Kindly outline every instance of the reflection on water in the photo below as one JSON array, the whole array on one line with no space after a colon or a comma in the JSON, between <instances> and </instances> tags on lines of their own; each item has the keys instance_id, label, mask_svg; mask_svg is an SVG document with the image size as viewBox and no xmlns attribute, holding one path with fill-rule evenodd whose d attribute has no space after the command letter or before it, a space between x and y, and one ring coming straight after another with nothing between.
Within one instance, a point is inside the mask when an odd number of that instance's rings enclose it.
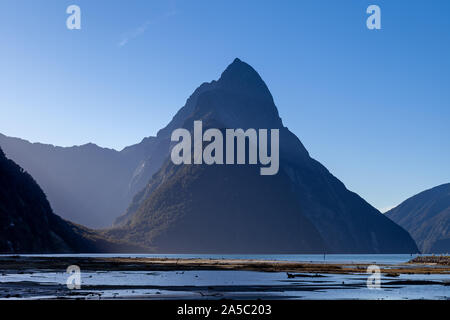
<instances>
[{"instance_id":1,"label":"reflection on water","mask_svg":"<svg viewBox=\"0 0 450 320\"><path fill-rule=\"evenodd\" d=\"M223 298L240 299L391 299L449 299L449 275L437 274L421 274L409 275L403 274L397 277L382 276L380 289L368 289L366 283L368 274L303 274L294 278L288 278L286 273L274 272L232 271L134 271L82 272L82 286L80 290L67 290L66 283L68 275L62 272L46 272L30 270L20 274L10 271L0 274L0 298L18 299L55 298L71 297L93 299L117 298L160 299L219 299ZM285 260L294 261L324 261L323 255L131 255L85 255L83 256L108 257L116 256L127 257L156 257L250 259ZM346 262L392 264L403 263L411 259L411 255L327 255L324 262ZM74 255L51 255L60 257Z\"/></svg>"},{"instance_id":2,"label":"reflection on water","mask_svg":"<svg viewBox=\"0 0 450 320\"><path fill-rule=\"evenodd\" d=\"M275 299L279 298L286 299L449 299L449 286L443 282L449 279L448 275L402 275L395 278L382 277L382 288L378 290L366 288L366 275L341 275L327 274L322 277L306 274L300 278L289 279L285 273L278 273L242 271L192 271L134 272L110 271L112 272L92 272L82 273L82 289L74 292L69 292L64 289L68 274L55 272L41 273L7 274L0 277L0 287L4 284L18 284L27 291L16 298L26 298L78 296L89 298L116 298L125 297L167 299L173 298L194 299L211 299L228 298L241 299L266 298ZM418 280L431 282L425 285L389 284L393 281L397 283L406 280Z\"/></svg>"}]
</instances>

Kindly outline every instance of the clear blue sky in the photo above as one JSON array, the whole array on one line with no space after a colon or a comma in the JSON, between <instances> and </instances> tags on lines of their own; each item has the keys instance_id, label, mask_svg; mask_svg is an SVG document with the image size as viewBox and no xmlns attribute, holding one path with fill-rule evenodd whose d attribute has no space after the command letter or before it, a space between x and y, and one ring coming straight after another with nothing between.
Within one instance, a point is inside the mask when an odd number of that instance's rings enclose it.
<instances>
[{"instance_id":1,"label":"clear blue sky","mask_svg":"<svg viewBox=\"0 0 450 320\"><path fill-rule=\"evenodd\" d=\"M199 84L216 78L236 56L252 65L268 84L285 125L300 138L311 154L354 191L378 208L394 206L413 194L450 180L450 1L362 1L296 1L196 0L173 1L1 0L0 5L0 133L33 141L68 146L93 142L101 146L120 149L156 132L167 123ZM380 5L382 14L382 30L371 31L366 28L366 8L371 4ZM82 12L82 29L70 31L66 27L66 7L72 4L80 5Z\"/></svg>"}]
</instances>

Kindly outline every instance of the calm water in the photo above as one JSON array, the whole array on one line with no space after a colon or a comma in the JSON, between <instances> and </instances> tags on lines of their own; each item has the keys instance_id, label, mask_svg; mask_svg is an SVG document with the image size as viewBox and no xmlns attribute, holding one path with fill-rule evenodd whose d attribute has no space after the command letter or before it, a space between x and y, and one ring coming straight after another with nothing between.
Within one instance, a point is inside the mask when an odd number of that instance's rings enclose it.
<instances>
[{"instance_id":1,"label":"calm water","mask_svg":"<svg viewBox=\"0 0 450 320\"><path fill-rule=\"evenodd\" d=\"M336 263L363 263L386 264L398 264L407 262L418 255L404 254L329 254L325 255L321 254L312 254L308 255L302 254L289 254L285 255L279 254L266 255L252 254L52 254L44 255L22 255L26 256L59 257L122 257L175 258L186 259L191 258L214 259L244 259L267 260L292 261L301 262L313 262Z\"/></svg>"},{"instance_id":2,"label":"calm water","mask_svg":"<svg viewBox=\"0 0 450 320\"><path fill-rule=\"evenodd\" d=\"M382 275L380 289L367 289L367 275L363 274L304 274L300 277L288 278L286 273L241 271L159 271L155 272L143 271L93 271L81 273L82 286L80 290L66 290L67 273L61 272L46 272L31 270L20 274L14 272L0 273L0 299L34 299L71 297L91 299L127 298L150 299L220 299L224 298L239 299L405 299L450 299L450 275L402 275L394 278ZM323 255L147 255L119 254L121 255L75 255L87 257L150 257L232 259L254 259L325 262L348 262L382 264L400 264L412 259L411 255L325 255L325 261ZM46 256L65 257L74 255L39 255ZM423 281L421 282L406 282L404 281Z\"/></svg>"}]
</instances>

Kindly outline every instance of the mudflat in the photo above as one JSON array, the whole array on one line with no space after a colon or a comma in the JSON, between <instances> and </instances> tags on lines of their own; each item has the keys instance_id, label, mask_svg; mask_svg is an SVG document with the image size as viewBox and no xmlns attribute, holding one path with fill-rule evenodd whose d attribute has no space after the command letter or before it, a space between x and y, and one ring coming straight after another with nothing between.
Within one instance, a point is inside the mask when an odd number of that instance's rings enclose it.
<instances>
[{"instance_id":1,"label":"mudflat","mask_svg":"<svg viewBox=\"0 0 450 320\"><path fill-rule=\"evenodd\" d=\"M382 290L367 290L367 273L368 263L338 263L243 259L192 259L128 257L72 257L12 256L0 256L0 299L179 299L355 299L448 299L448 291L450 272L449 257L426 257L400 264L378 264L381 274ZM83 275L83 283L80 290L70 290L66 284L69 276L66 271L69 265L78 265ZM412 286L421 286L421 290L415 291L407 290ZM240 271L251 271L243 275Z\"/></svg>"},{"instance_id":2,"label":"mudflat","mask_svg":"<svg viewBox=\"0 0 450 320\"><path fill-rule=\"evenodd\" d=\"M94 257L53 257L31 256L0 256L0 272L14 271L16 273L31 271L35 272L40 271L65 271L69 265L76 265L85 271L172 271L195 270L232 270L247 271L301 273L347 274L352 273L366 273L369 264L359 263L319 263L271 260L235 259L194 259L154 258ZM378 264L382 273L397 274L450 274L450 256L425 256L417 257L405 264L388 265Z\"/></svg>"}]
</instances>

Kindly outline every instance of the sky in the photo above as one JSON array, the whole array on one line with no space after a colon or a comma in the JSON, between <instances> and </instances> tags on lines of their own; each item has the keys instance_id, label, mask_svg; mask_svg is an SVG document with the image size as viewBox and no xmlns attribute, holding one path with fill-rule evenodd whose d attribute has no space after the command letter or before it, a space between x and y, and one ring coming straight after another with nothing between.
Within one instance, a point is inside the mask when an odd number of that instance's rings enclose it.
<instances>
[{"instance_id":1,"label":"sky","mask_svg":"<svg viewBox=\"0 0 450 320\"><path fill-rule=\"evenodd\" d=\"M63 146L81 145L89 142L119 150L152 135L167 124L193 91L202 83L217 79L225 68L237 57L253 66L268 85L285 126L298 136L313 157L323 164L351 190L356 192L374 206L383 211L424 190L450 181L450 0L410 1L348 0L344 1L170 0L161 1L69 0L1 0L0 5L0 133L33 141ZM381 31L366 28L367 6L377 4L381 10ZM81 30L68 30L66 8L73 3L81 8Z\"/></svg>"}]
</instances>

